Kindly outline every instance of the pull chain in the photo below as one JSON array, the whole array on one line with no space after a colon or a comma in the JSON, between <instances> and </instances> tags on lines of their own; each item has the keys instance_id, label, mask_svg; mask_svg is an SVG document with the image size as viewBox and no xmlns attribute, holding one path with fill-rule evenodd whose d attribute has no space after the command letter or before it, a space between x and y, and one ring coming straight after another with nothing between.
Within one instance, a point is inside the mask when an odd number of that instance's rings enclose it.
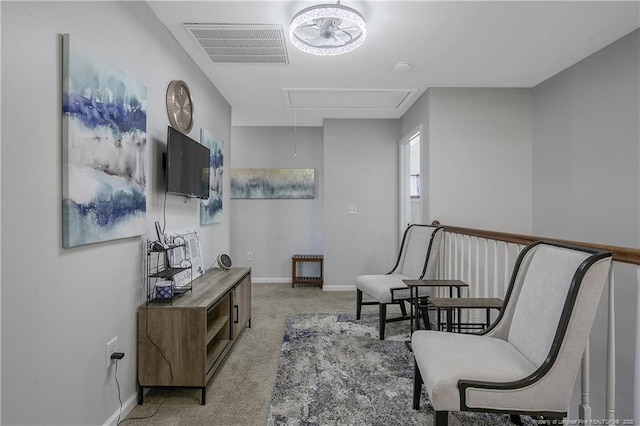
<instances>
[{"instance_id":1,"label":"pull chain","mask_svg":"<svg viewBox=\"0 0 640 426\"><path fill-rule=\"evenodd\" d=\"M294 149L293 154L295 158L297 155L297 111L294 107L294 142L293 140Z\"/></svg>"}]
</instances>

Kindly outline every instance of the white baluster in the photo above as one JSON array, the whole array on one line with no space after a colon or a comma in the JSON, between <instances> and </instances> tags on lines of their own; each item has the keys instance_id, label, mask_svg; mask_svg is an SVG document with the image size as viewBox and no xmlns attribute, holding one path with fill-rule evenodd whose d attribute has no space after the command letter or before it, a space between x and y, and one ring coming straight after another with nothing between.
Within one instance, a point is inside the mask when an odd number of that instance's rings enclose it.
<instances>
[{"instance_id":1,"label":"white baluster","mask_svg":"<svg viewBox=\"0 0 640 426\"><path fill-rule=\"evenodd\" d=\"M454 279L458 279L459 275L458 274L458 234L456 234L454 238L454 263L453 267L454 275L451 277Z\"/></svg>"},{"instance_id":2,"label":"white baluster","mask_svg":"<svg viewBox=\"0 0 640 426\"><path fill-rule=\"evenodd\" d=\"M636 337L635 360L634 400L634 419L640 419L640 266L637 269L637 283L638 287L637 292L636 317Z\"/></svg>"},{"instance_id":3,"label":"white baluster","mask_svg":"<svg viewBox=\"0 0 640 426\"><path fill-rule=\"evenodd\" d=\"M469 290L471 292L473 284L471 279L472 267L471 268L472 262L472 249L471 251L472 243L472 238L470 235L468 239L467 252L467 282L470 285Z\"/></svg>"},{"instance_id":4,"label":"white baluster","mask_svg":"<svg viewBox=\"0 0 640 426\"><path fill-rule=\"evenodd\" d=\"M463 280L464 278L464 244L465 236L460 234L459 260L459 269L457 275L458 279Z\"/></svg>"},{"instance_id":5,"label":"white baluster","mask_svg":"<svg viewBox=\"0 0 640 426\"><path fill-rule=\"evenodd\" d=\"M458 279L463 280L464 280L465 270L465 236L461 234L460 239L460 263L459 268Z\"/></svg>"},{"instance_id":6,"label":"white baluster","mask_svg":"<svg viewBox=\"0 0 640 426\"><path fill-rule=\"evenodd\" d=\"M467 297L471 297L472 293L474 295L476 290L474 286L477 285L471 279L471 270L472 272L471 264L471 241L473 238L470 234L467 246L467 282L469 285L467 292ZM468 309L463 309L462 314L465 322L474 322L472 312Z\"/></svg>"},{"instance_id":7,"label":"white baluster","mask_svg":"<svg viewBox=\"0 0 640 426\"><path fill-rule=\"evenodd\" d=\"M483 259L482 262L483 268L482 289L482 293L479 293L484 297L489 297L490 291L490 286L488 278L489 259L488 246L488 239L484 238L483 237L482 242Z\"/></svg>"},{"instance_id":8,"label":"white baluster","mask_svg":"<svg viewBox=\"0 0 640 426\"><path fill-rule=\"evenodd\" d=\"M589 340L587 343L583 356L581 370L581 403L579 407L579 419L583 420L587 422L591 420L591 410L589 398L590 390L589 391L590 370L589 347Z\"/></svg>"},{"instance_id":9,"label":"white baluster","mask_svg":"<svg viewBox=\"0 0 640 426\"><path fill-rule=\"evenodd\" d=\"M453 243L452 239L454 238L454 234L449 234L449 242L448 247L449 251L448 262L448 273L447 278L452 280L453 276L452 270L453 262L453 256L452 252L453 248Z\"/></svg>"},{"instance_id":10,"label":"white baluster","mask_svg":"<svg viewBox=\"0 0 640 426\"><path fill-rule=\"evenodd\" d=\"M479 278L480 271L479 260L480 262L480 257L479 238L475 238L475 250L476 254L475 259L475 290L474 294L478 296L482 293L482 285Z\"/></svg>"},{"instance_id":11,"label":"white baluster","mask_svg":"<svg viewBox=\"0 0 640 426\"><path fill-rule=\"evenodd\" d=\"M473 240L475 241L475 260L474 264L475 268L475 277L472 285L471 278L471 273L469 276L470 282L470 292L468 296L479 297L481 288L480 289L479 274L479 238L474 236ZM472 314L473 322L475 323L479 322L479 316L477 310L472 310ZM471 256L471 245L470 243L470 258Z\"/></svg>"},{"instance_id":12,"label":"white baluster","mask_svg":"<svg viewBox=\"0 0 640 426\"><path fill-rule=\"evenodd\" d=\"M446 247L447 243L448 233L443 231L442 241L439 250L438 274L437 276L441 279L446 279L445 269L447 261L446 254Z\"/></svg>"},{"instance_id":13,"label":"white baluster","mask_svg":"<svg viewBox=\"0 0 640 426\"><path fill-rule=\"evenodd\" d=\"M607 344L607 363L606 386L606 418L609 420L615 420L615 372L616 366L615 357L616 353L615 342L615 317L614 294L614 279L613 268L610 268L609 274L608 299L608 321Z\"/></svg>"}]
</instances>

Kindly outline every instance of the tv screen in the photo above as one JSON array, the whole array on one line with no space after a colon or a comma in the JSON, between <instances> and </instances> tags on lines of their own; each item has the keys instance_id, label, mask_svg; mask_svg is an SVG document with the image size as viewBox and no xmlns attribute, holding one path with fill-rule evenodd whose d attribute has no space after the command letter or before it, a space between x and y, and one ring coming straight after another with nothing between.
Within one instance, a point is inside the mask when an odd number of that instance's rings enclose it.
<instances>
[{"instance_id":1,"label":"tv screen","mask_svg":"<svg viewBox=\"0 0 640 426\"><path fill-rule=\"evenodd\" d=\"M210 150L191 138L168 125L167 146L167 192L204 199L209 199L210 154Z\"/></svg>"}]
</instances>

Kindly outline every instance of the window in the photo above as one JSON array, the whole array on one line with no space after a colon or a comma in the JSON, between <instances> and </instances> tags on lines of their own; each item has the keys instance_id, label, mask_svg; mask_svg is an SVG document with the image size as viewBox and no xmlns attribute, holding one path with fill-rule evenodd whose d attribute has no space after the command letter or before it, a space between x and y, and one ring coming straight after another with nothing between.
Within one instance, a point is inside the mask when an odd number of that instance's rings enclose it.
<instances>
[{"instance_id":1,"label":"window","mask_svg":"<svg viewBox=\"0 0 640 426\"><path fill-rule=\"evenodd\" d=\"M420 198L420 175L418 174L413 174L411 175L410 176L410 197L413 198Z\"/></svg>"}]
</instances>

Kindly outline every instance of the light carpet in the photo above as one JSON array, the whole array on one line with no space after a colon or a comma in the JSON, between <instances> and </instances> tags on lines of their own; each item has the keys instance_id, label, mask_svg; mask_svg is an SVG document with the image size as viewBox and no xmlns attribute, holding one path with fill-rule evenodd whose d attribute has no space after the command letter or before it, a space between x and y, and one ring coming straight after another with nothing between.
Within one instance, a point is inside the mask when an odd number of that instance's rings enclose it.
<instances>
[{"instance_id":1,"label":"light carpet","mask_svg":"<svg viewBox=\"0 0 640 426\"><path fill-rule=\"evenodd\" d=\"M267 425L431 425L433 408L425 391L423 390L420 410L412 410L413 366L413 356L404 343L409 337L405 322L388 324L387 329L387 338L383 341L378 340L377 315L363 315L361 320L356 321L353 314L297 314L287 316L277 375ZM507 415L455 412L450 415L449 424L480 425L512 424ZM523 417L524 424L535 424L531 418Z\"/></svg>"}]
</instances>

